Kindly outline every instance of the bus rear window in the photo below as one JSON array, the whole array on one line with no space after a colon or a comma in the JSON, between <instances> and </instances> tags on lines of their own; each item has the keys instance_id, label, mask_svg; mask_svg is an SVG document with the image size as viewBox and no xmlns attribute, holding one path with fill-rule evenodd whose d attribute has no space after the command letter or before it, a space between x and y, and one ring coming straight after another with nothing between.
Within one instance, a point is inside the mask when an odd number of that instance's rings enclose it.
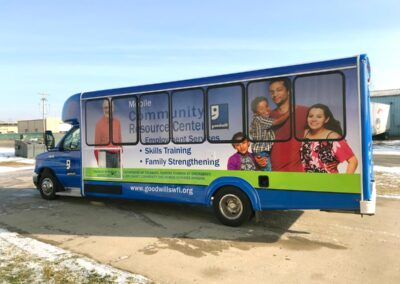
<instances>
[{"instance_id":1,"label":"bus rear window","mask_svg":"<svg viewBox=\"0 0 400 284\"><path fill-rule=\"evenodd\" d=\"M299 110L299 106L307 108L305 121L305 125L296 124L295 131L295 137L299 140L339 140L344 138L346 133L345 104L345 90L344 75L340 72L332 72L322 74L298 76L294 81L294 98L296 107L293 111Z\"/></svg>"}]
</instances>

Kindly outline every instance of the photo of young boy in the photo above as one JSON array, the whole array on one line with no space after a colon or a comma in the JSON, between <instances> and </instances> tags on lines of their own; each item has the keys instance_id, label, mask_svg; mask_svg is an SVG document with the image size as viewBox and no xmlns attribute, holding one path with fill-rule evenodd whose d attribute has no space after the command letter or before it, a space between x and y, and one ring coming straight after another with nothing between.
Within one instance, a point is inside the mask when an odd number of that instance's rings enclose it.
<instances>
[{"instance_id":1,"label":"photo of young boy","mask_svg":"<svg viewBox=\"0 0 400 284\"><path fill-rule=\"evenodd\" d=\"M267 159L267 163L265 167L261 167L260 170L265 171L271 171L271 165L270 152L272 148L273 144L272 140L275 140L275 134L272 128L285 122L289 116L289 112L282 114L279 118L275 119L270 117L271 111L267 98L262 96L259 96L254 99L251 104L251 108L253 113L253 116L249 132L253 141L255 141L252 145L252 152L254 156L259 157L264 157Z\"/></svg>"},{"instance_id":2,"label":"photo of young boy","mask_svg":"<svg viewBox=\"0 0 400 284\"><path fill-rule=\"evenodd\" d=\"M227 166L228 170L253 170L253 171L257 169L255 160L252 154L248 150L250 146L250 141L242 132L238 132L233 136L232 141L234 141L232 144L233 147L237 152L231 156L228 160L228 164Z\"/></svg>"}]
</instances>

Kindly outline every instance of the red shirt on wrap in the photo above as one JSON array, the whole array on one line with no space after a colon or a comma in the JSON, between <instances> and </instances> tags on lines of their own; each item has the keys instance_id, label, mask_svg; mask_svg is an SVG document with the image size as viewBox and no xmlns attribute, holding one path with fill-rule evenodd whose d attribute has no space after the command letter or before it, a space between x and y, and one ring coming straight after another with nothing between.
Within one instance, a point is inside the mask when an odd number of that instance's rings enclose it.
<instances>
[{"instance_id":1,"label":"red shirt on wrap","mask_svg":"<svg viewBox=\"0 0 400 284\"><path fill-rule=\"evenodd\" d=\"M350 159L354 154L350 147L344 139L340 141L303 141L301 148L301 157L303 168L305 172L333 173L338 173L337 165L341 163ZM335 167L327 167L331 163L337 163Z\"/></svg>"},{"instance_id":2,"label":"red shirt on wrap","mask_svg":"<svg viewBox=\"0 0 400 284\"><path fill-rule=\"evenodd\" d=\"M271 152L271 157L272 171L297 172L304 172L300 157L301 142L295 139L294 129L296 129L298 138L303 137L304 130L308 108L304 106L296 106L295 108L296 120L292 114L292 133L290 131L290 122L288 118L282 125L275 128L275 140L287 140L290 136L292 134L290 140L286 142L274 142ZM280 115L279 111L275 110L274 109L271 113L271 117L277 119Z\"/></svg>"},{"instance_id":3,"label":"red shirt on wrap","mask_svg":"<svg viewBox=\"0 0 400 284\"><path fill-rule=\"evenodd\" d=\"M121 143L122 140L121 135L121 130L120 123L119 119L113 117L112 124L113 140L109 139L109 118L108 118L104 116L96 123L95 134L95 145L99 145L97 146L102 148L106 147L115 148L117 147L112 144L115 143ZM95 150L94 152L96 159L97 161L98 159L98 151L100 150ZM109 152L119 152L119 150L109 150Z\"/></svg>"}]
</instances>

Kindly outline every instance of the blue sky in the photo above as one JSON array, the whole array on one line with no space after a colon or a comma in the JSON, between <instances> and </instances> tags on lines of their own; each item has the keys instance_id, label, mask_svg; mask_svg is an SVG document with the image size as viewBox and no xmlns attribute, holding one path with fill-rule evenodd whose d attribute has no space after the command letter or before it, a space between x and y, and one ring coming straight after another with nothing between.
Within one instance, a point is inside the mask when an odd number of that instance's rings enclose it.
<instances>
[{"instance_id":1,"label":"blue sky","mask_svg":"<svg viewBox=\"0 0 400 284\"><path fill-rule=\"evenodd\" d=\"M398 16L400 9L400 1L285 1L281 4L276 1L207 1L127 1L98 1L0 0L0 94L3 102L0 114L0 121L13 122L18 120L40 118L39 93L47 93L50 106L48 116L60 116L63 103L71 95L79 92L185 79L351 56L366 52L370 57L372 69L372 89L387 89L400 88L400 23Z\"/></svg>"}]
</instances>

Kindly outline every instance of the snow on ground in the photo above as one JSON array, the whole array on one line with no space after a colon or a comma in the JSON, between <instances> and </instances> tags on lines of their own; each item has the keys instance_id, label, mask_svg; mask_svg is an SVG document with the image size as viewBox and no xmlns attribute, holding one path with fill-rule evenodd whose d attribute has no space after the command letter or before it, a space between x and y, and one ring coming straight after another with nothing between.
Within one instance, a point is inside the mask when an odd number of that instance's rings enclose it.
<instances>
[{"instance_id":1,"label":"snow on ground","mask_svg":"<svg viewBox=\"0 0 400 284\"><path fill-rule=\"evenodd\" d=\"M395 174L400 175L400 167L388 167L376 165L374 165L374 172L383 172ZM400 160L400 157L399 158Z\"/></svg>"},{"instance_id":2,"label":"snow on ground","mask_svg":"<svg viewBox=\"0 0 400 284\"><path fill-rule=\"evenodd\" d=\"M15 168L17 167L9 167L1 166L0 164L0 173L4 173L17 171L24 170L33 170L34 168L34 166L19 167Z\"/></svg>"},{"instance_id":3,"label":"snow on ground","mask_svg":"<svg viewBox=\"0 0 400 284\"><path fill-rule=\"evenodd\" d=\"M396 166L392 166L392 167L375 164L374 167L374 172L377 189L377 196L383 198L400 199L400 167ZM373 153L376 155L381 155L391 157L398 157L400 165L400 140L392 140L388 141L374 141L373 148Z\"/></svg>"},{"instance_id":4,"label":"snow on ground","mask_svg":"<svg viewBox=\"0 0 400 284\"><path fill-rule=\"evenodd\" d=\"M373 152L374 154L385 155L400 155L400 140L389 140L385 141L374 141L373 146Z\"/></svg>"},{"instance_id":5,"label":"snow on ground","mask_svg":"<svg viewBox=\"0 0 400 284\"><path fill-rule=\"evenodd\" d=\"M124 283L152 283L146 277L139 275L126 272L94 261L85 257L69 252L57 247L26 237L20 235L0 228L0 283L6 283L10 282L19 284L22 279L24 283Z\"/></svg>"},{"instance_id":6,"label":"snow on ground","mask_svg":"<svg viewBox=\"0 0 400 284\"><path fill-rule=\"evenodd\" d=\"M395 199L399 199L400 201L400 196L398 195L384 194L381 194L377 195L378 197L382 198Z\"/></svg>"},{"instance_id":7,"label":"snow on ground","mask_svg":"<svg viewBox=\"0 0 400 284\"><path fill-rule=\"evenodd\" d=\"M29 169L33 170L35 162L35 160L33 159L28 159L20 157L16 157L14 148L10 148L0 147L0 173L10 172L22 170L29 170Z\"/></svg>"},{"instance_id":8,"label":"snow on ground","mask_svg":"<svg viewBox=\"0 0 400 284\"><path fill-rule=\"evenodd\" d=\"M1 157L0 155L0 163L3 162L15 162L25 164L34 164L35 162L35 160L33 159L29 159L21 157L9 156L11 157Z\"/></svg>"},{"instance_id":9,"label":"snow on ground","mask_svg":"<svg viewBox=\"0 0 400 284\"><path fill-rule=\"evenodd\" d=\"M20 157L16 157L14 148L8 148L0 147L0 162L16 162L30 164L34 164L36 160L32 159L28 159Z\"/></svg>"},{"instance_id":10,"label":"snow on ground","mask_svg":"<svg viewBox=\"0 0 400 284\"><path fill-rule=\"evenodd\" d=\"M34 168L34 160L33 162L27 161L19 161L17 160L18 163L28 164L32 164L31 165L25 166L17 166L19 167L11 166L3 166L1 163L2 161L0 160L0 173L4 173L17 171L24 170L33 170ZM15 162L13 161L5 161L8 162Z\"/></svg>"},{"instance_id":11,"label":"snow on ground","mask_svg":"<svg viewBox=\"0 0 400 284\"><path fill-rule=\"evenodd\" d=\"M15 150L14 148L10 148L0 147L0 158L16 157L15 156Z\"/></svg>"}]
</instances>

